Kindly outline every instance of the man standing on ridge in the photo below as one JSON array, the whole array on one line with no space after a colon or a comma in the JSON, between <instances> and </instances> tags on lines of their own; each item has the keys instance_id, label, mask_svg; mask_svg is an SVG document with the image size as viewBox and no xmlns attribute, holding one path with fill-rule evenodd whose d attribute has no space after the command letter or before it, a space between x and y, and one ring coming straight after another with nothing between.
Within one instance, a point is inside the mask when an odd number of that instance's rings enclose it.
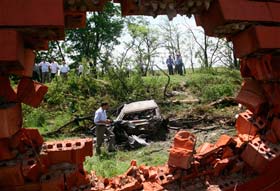
<instances>
[{"instance_id":1,"label":"man standing on ridge","mask_svg":"<svg viewBox=\"0 0 280 191\"><path fill-rule=\"evenodd\" d=\"M166 61L166 62L168 69L169 75L173 75L174 73L173 68L174 62L172 57L171 56L170 54L168 58Z\"/></svg>"}]
</instances>

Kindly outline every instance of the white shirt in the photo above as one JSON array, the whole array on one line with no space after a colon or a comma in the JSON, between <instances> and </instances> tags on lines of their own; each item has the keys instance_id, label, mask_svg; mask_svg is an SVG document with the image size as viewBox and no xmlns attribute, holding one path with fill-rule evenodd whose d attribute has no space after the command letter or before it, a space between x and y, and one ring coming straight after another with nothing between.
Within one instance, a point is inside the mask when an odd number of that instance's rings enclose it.
<instances>
[{"instance_id":1,"label":"white shirt","mask_svg":"<svg viewBox=\"0 0 280 191\"><path fill-rule=\"evenodd\" d=\"M56 62L54 62L50 64L51 73L54 74L56 74L58 71L59 66L58 65Z\"/></svg>"},{"instance_id":2,"label":"white shirt","mask_svg":"<svg viewBox=\"0 0 280 191\"><path fill-rule=\"evenodd\" d=\"M70 69L68 65L62 65L60 69L60 72L63 73L68 73Z\"/></svg>"},{"instance_id":3,"label":"white shirt","mask_svg":"<svg viewBox=\"0 0 280 191\"><path fill-rule=\"evenodd\" d=\"M101 108L103 107L101 107L97 110L96 110L94 119L94 123L97 124L101 124L97 122L101 121L106 121L107 120L107 116L106 111Z\"/></svg>"},{"instance_id":4,"label":"white shirt","mask_svg":"<svg viewBox=\"0 0 280 191\"><path fill-rule=\"evenodd\" d=\"M81 74L83 71L83 65L81 65L83 64L79 65L78 70L79 73Z\"/></svg>"},{"instance_id":5,"label":"white shirt","mask_svg":"<svg viewBox=\"0 0 280 191\"><path fill-rule=\"evenodd\" d=\"M42 62L38 65L41 67L42 72L49 72L49 68L50 64L47 62Z\"/></svg>"}]
</instances>

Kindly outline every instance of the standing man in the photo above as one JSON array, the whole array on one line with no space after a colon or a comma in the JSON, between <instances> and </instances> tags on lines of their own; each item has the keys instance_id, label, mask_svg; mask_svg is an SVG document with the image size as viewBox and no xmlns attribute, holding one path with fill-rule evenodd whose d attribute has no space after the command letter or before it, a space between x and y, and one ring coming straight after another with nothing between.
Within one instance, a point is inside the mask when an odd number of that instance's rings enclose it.
<instances>
[{"instance_id":1,"label":"standing man","mask_svg":"<svg viewBox=\"0 0 280 191\"><path fill-rule=\"evenodd\" d=\"M42 78L40 79L42 79L42 83L44 83L48 82L48 77L50 64L44 60L39 64L39 66L41 69L42 74Z\"/></svg>"},{"instance_id":2,"label":"standing man","mask_svg":"<svg viewBox=\"0 0 280 191\"><path fill-rule=\"evenodd\" d=\"M51 75L51 80L53 80L57 74L58 72L59 67L57 62L54 62L56 61L52 58L50 65Z\"/></svg>"},{"instance_id":3,"label":"standing man","mask_svg":"<svg viewBox=\"0 0 280 191\"><path fill-rule=\"evenodd\" d=\"M107 102L103 102L105 103L102 103L100 108L95 112L94 122L96 125L96 134L97 140L96 149L96 153L98 154L102 153L101 152L100 146L101 148L103 141L104 143L104 134L105 134L110 137L110 139L108 149L109 152L115 151L115 146L114 148L115 140L115 136L113 132L108 129L106 125L110 124L111 122L111 120L107 119L107 115L106 112L109 108L109 104Z\"/></svg>"},{"instance_id":4,"label":"standing man","mask_svg":"<svg viewBox=\"0 0 280 191\"><path fill-rule=\"evenodd\" d=\"M63 64L60 69L60 74L63 78L67 79L67 75L70 70L69 66L67 65L66 64L64 60L63 63Z\"/></svg>"},{"instance_id":5,"label":"standing man","mask_svg":"<svg viewBox=\"0 0 280 191\"><path fill-rule=\"evenodd\" d=\"M175 64L177 68L177 69L179 75L183 75L183 63L182 58L180 54L177 54Z\"/></svg>"},{"instance_id":6,"label":"standing man","mask_svg":"<svg viewBox=\"0 0 280 191\"><path fill-rule=\"evenodd\" d=\"M41 82L40 75L41 77L40 73L40 69L39 64L35 63L33 69L33 77L32 75L33 80L40 82Z\"/></svg>"},{"instance_id":7,"label":"standing man","mask_svg":"<svg viewBox=\"0 0 280 191\"><path fill-rule=\"evenodd\" d=\"M168 67L169 75L173 75L174 73L173 68L174 62L172 57L171 56L170 54L168 58L166 61L167 67Z\"/></svg>"}]
</instances>

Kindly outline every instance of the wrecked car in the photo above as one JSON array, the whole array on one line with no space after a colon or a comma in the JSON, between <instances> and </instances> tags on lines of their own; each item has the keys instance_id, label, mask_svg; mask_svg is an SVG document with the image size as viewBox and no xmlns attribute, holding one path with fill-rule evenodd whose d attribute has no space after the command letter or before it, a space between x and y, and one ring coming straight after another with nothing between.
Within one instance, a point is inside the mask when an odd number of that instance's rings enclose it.
<instances>
[{"instance_id":1,"label":"wrecked car","mask_svg":"<svg viewBox=\"0 0 280 191\"><path fill-rule=\"evenodd\" d=\"M132 148L138 147L146 145L150 141L165 140L168 132L168 126L167 128L168 121L161 116L159 107L154 100L146 100L144 101L133 102L128 104L124 104L119 113L116 119L112 125L113 126L113 130L115 134L117 144L128 144L129 147Z\"/></svg>"}]
</instances>

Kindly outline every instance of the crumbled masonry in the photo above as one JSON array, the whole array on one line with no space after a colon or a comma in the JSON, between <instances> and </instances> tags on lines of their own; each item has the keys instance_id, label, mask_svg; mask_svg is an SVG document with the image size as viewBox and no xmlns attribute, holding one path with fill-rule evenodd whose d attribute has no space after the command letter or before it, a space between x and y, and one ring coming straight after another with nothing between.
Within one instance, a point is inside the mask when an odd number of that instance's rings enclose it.
<instances>
[{"instance_id":1,"label":"crumbled masonry","mask_svg":"<svg viewBox=\"0 0 280 191\"><path fill-rule=\"evenodd\" d=\"M121 5L123 16L132 15L145 15L154 16L165 14L171 19L178 14L190 16L194 14L197 24L203 27L208 36L224 37L233 42L235 56L240 59L240 69L244 82L236 100L247 108L246 112L240 114L236 122L237 135L233 138L223 134L215 144L205 143L195 149L196 136L184 131L179 131L175 136L173 145L170 149L168 164L156 167L138 166L135 161L131 161L131 167L122 175L110 179L97 177L94 172L87 172L82 168L86 156L92 156L93 147L91 139L81 139L51 142L44 142L37 129L22 128L22 103L35 107L39 107L48 88L44 85L31 80L36 50L48 50L48 42L54 40L63 40L65 36L65 29L81 28L86 26L86 11L102 11L105 4L108 0L0 0L0 7L0 106L0 191L27 191L98 190L115 190L122 191L143 190L147 191L174 190L191 190L195 191L204 190L214 191L219 190L228 191L232 190L245 191L251 190L258 191L278 191L280 187L280 115L280 53L280 1L224 0L180 0L176 1L166 0L138 0L134 1L122 0L113 0ZM11 74L22 77L15 91L11 86L9 78Z\"/></svg>"}]
</instances>

